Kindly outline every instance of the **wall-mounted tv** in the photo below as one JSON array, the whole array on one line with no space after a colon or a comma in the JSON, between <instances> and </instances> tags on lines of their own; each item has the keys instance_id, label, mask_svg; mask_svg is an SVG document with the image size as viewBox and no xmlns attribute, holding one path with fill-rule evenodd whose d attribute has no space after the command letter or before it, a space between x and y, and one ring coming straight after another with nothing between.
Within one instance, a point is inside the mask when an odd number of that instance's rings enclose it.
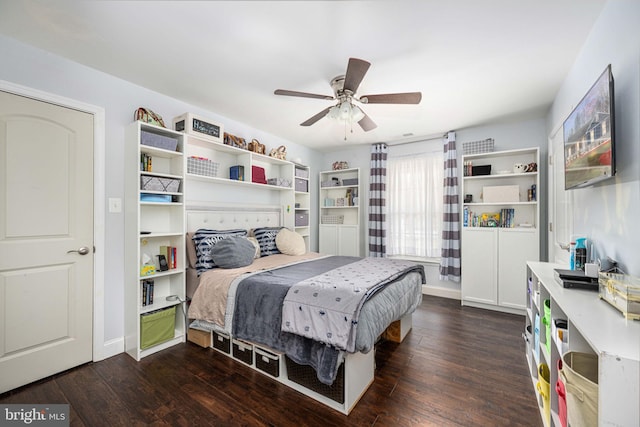
<instances>
[{"instance_id":1,"label":"wall-mounted tv","mask_svg":"<svg viewBox=\"0 0 640 427\"><path fill-rule=\"evenodd\" d=\"M570 189L588 186L600 181L613 177L615 173L614 85L610 64L589 90L565 121L563 125L564 141L565 183L565 189Z\"/></svg>"}]
</instances>

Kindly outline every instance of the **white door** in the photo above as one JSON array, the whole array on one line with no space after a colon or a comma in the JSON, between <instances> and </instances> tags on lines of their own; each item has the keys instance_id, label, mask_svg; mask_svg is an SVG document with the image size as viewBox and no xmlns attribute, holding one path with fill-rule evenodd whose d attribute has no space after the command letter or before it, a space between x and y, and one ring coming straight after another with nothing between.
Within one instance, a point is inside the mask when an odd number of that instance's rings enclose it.
<instances>
[{"instance_id":1,"label":"white door","mask_svg":"<svg viewBox=\"0 0 640 427\"><path fill-rule=\"evenodd\" d=\"M507 229L499 231L498 246L499 250L498 271L498 305L524 311L526 310L526 276L527 272L526 261L539 261L539 242L538 233L533 229Z\"/></svg>"},{"instance_id":2,"label":"white door","mask_svg":"<svg viewBox=\"0 0 640 427\"><path fill-rule=\"evenodd\" d=\"M493 305L497 304L497 255L498 251L497 228L464 228L462 236L462 266L461 276L462 280L461 289L463 303L467 301L472 302Z\"/></svg>"},{"instance_id":3,"label":"white door","mask_svg":"<svg viewBox=\"0 0 640 427\"><path fill-rule=\"evenodd\" d=\"M93 115L0 91L0 393L92 360L93 266Z\"/></svg>"}]
</instances>

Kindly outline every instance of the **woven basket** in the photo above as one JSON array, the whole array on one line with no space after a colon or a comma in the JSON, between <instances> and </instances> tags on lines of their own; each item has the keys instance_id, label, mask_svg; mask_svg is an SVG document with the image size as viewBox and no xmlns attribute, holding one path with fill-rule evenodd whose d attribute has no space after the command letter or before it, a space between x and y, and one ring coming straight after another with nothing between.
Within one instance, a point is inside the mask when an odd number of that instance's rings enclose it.
<instances>
[{"instance_id":1,"label":"woven basket","mask_svg":"<svg viewBox=\"0 0 640 427\"><path fill-rule=\"evenodd\" d=\"M321 218L321 223L324 224L343 224L344 220L344 216L342 215L322 215Z\"/></svg>"}]
</instances>

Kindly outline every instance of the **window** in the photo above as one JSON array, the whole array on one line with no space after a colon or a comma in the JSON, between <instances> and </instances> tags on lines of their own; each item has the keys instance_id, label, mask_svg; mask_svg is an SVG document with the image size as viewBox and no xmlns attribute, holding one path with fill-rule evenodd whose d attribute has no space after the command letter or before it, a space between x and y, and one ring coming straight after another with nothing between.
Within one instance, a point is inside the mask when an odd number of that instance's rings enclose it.
<instances>
[{"instance_id":1,"label":"window","mask_svg":"<svg viewBox=\"0 0 640 427\"><path fill-rule=\"evenodd\" d=\"M434 258L439 258L441 254L443 203L443 152L433 152L408 156L397 157L388 159L387 194L388 231L387 236L387 255L403 257Z\"/></svg>"}]
</instances>

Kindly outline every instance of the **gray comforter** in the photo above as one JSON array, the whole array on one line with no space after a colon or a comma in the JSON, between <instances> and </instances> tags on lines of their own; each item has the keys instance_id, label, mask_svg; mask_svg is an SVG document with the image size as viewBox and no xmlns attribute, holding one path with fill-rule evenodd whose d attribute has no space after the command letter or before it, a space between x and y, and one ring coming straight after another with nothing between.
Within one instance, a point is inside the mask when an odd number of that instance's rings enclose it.
<instances>
[{"instance_id":1,"label":"gray comforter","mask_svg":"<svg viewBox=\"0 0 640 427\"><path fill-rule=\"evenodd\" d=\"M252 275L242 280L238 285L236 293L236 303L233 318L233 337L259 343L286 354L296 363L312 366L316 370L318 378L324 384L332 385L343 356L343 352L330 345L281 330L282 322L282 304L291 286L334 269L351 264L362 259L354 257L337 257L333 256L275 269ZM377 303L365 304L362 308L361 318L374 319L379 316L381 322L359 322L355 351L369 352L377 338L391 322L414 310L421 301L420 284L424 283L424 270L420 265L407 270L419 273L408 278L406 274L398 276L398 286L382 286L366 297Z\"/></svg>"}]
</instances>

